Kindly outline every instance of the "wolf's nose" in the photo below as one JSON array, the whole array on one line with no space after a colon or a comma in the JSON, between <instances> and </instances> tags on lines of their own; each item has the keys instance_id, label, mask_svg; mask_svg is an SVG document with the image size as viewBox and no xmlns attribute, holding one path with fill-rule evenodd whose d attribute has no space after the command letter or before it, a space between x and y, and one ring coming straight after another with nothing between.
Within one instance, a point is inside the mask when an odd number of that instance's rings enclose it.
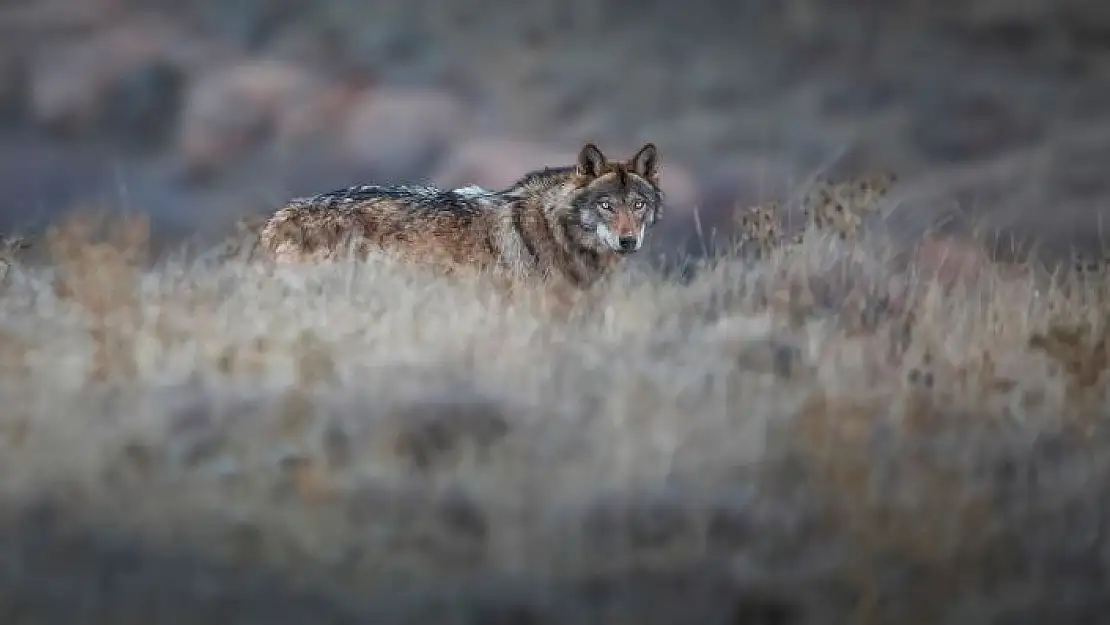
<instances>
[{"instance_id":1,"label":"wolf's nose","mask_svg":"<svg viewBox=\"0 0 1110 625\"><path fill-rule=\"evenodd\" d=\"M633 236L631 237L620 237L618 242L621 251L634 251L637 246L637 238Z\"/></svg>"}]
</instances>

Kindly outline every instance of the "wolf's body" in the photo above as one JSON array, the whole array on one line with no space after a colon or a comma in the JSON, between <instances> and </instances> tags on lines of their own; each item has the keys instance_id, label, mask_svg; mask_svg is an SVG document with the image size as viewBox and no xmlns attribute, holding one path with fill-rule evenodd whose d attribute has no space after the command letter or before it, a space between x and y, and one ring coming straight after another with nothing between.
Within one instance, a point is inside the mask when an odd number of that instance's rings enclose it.
<instances>
[{"instance_id":1,"label":"wolf's body","mask_svg":"<svg viewBox=\"0 0 1110 625\"><path fill-rule=\"evenodd\" d=\"M641 249L647 229L661 217L663 196L660 189L656 148L648 143L627 162L610 162L592 143L582 148L576 165L530 171L507 189L491 191L474 186L451 190L420 186L357 186L293 200L270 217L259 234L260 249L278 262L306 262L337 259L351 253L360 258L376 248L406 260L452 273L461 269L487 270L518 279L560 277L583 289L608 273L624 255Z\"/></svg>"}]
</instances>

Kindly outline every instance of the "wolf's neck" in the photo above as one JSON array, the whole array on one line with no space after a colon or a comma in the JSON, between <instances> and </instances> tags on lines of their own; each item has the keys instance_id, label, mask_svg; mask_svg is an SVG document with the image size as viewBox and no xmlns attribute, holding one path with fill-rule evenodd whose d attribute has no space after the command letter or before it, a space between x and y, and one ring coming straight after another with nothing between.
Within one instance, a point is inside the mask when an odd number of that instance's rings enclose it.
<instances>
[{"instance_id":1,"label":"wolf's neck","mask_svg":"<svg viewBox=\"0 0 1110 625\"><path fill-rule=\"evenodd\" d=\"M572 186L565 182L545 181L547 184L538 184L516 187L510 190L507 195L518 200L523 200L525 204L540 208L544 213L553 214L560 212L566 205L574 190Z\"/></svg>"}]
</instances>

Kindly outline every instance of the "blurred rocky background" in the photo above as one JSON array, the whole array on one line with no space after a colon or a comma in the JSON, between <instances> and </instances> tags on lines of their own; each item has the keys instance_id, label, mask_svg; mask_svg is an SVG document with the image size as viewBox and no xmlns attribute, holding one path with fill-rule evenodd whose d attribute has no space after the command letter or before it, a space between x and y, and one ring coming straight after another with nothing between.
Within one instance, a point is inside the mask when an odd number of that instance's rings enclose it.
<instances>
[{"instance_id":1,"label":"blurred rocky background","mask_svg":"<svg viewBox=\"0 0 1110 625\"><path fill-rule=\"evenodd\" d=\"M271 210L291 196L367 182L503 185L528 168L569 161L583 141L597 141L608 154L630 153L646 140L660 145L671 208L658 245L698 251L696 232L728 231L735 207L796 194L813 175L848 175L876 169L894 169L904 180L889 220L910 230L979 221L1018 236L1037 233L1048 246L1095 246L1110 193L1110 3L1093 0L739 0L735 2L627 0L194 0L0 0L0 231L33 231L66 210L93 206L151 213L154 232L163 241L225 233L239 217Z\"/></svg>"}]
</instances>

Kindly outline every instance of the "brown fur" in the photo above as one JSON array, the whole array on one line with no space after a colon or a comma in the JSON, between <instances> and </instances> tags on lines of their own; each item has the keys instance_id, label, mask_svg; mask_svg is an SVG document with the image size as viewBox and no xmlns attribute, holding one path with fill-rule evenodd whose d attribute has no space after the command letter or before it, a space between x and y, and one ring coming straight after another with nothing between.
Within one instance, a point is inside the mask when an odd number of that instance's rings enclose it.
<instances>
[{"instance_id":1,"label":"brown fur","mask_svg":"<svg viewBox=\"0 0 1110 625\"><path fill-rule=\"evenodd\" d=\"M541 279L562 278L578 288L588 287L616 267L622 256L638 248L644 237L628 251L617 250L620 237L632 242L661 217L663 196L660 189L656 146L647 144L626 162L609 161L595 145L584 145L574 166L554 167L528 173L505 190L491 191L473 187L448 191L429 187L352 187L292 201L270 217L260 232L259 248L278 262L332 261L350 253L362 259L374 248L408 261L453 273L461 269L485 270L520 278Z\"/></svg>"}]
</instances>

